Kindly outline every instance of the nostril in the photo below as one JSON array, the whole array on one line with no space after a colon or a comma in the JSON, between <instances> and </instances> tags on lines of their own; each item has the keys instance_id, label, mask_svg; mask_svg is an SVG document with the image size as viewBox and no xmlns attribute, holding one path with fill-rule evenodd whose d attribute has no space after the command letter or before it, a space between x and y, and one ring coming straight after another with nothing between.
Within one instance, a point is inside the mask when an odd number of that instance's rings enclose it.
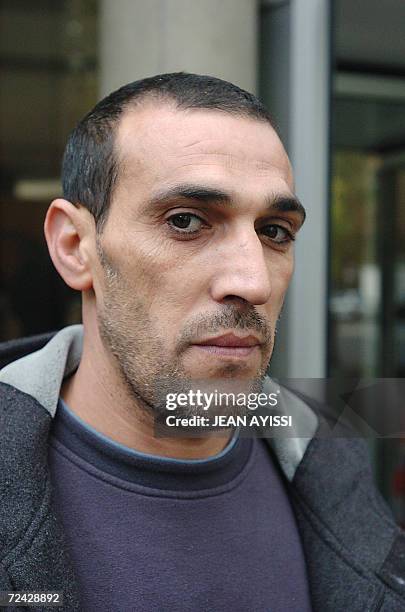
<instances>
[{"instance_id":1,"label":"nostril","mask_svg":"<svg viewBox=\"0 0 405 612\"><path fill-rule=\"evenodd\" d=\"M226 304L235 305L239 307L239 308L243 307L244 308L251 308L251 306L248 300L236 295L228 295L223 298L222 302Z\"/></svg>"},{"instance_id":2,"label":"nostril","mask_svg":"<svg viewBox=\"0 0 405 612\"><path fill-rule=\"evenodd\" d=\"M230 301L229 300L235 301L234 300L241 302L247 302L245 299L239 296L235 295L228 295L224 297L224 300Z\"/></svg>"}]
</instances>

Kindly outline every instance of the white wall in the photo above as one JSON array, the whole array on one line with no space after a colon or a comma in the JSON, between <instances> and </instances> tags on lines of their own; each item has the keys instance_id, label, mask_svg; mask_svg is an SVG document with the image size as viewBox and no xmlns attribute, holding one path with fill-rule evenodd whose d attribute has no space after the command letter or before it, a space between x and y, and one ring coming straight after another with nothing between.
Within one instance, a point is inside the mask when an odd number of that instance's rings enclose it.
<instances>
[{"instance_id":1,"label":"white wall","mask_svg":"<svg viewBox=\"0 0 405 612\"><path fill-rule=\"evenodd\" d=\"M123 84L141 78L161 73L181 70L217 76L229 80L250 91L256 91L257 55L257 23L258 13L256 0L101 0L100 40L100 92L102 96Z\"/></svg>"}]
</instances>

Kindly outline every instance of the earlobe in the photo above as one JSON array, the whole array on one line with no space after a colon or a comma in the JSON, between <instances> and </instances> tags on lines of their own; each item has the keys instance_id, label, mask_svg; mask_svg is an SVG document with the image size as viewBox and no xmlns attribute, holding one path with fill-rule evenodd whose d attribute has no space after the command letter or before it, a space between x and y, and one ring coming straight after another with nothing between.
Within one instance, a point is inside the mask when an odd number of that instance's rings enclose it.
<instances>
[{"instance_id":1,"label":"earlobe","mask_svg":"<svg viewBox=\"0 0 405 612\"><path fill-rule=\"evenodd\" d=\"M68 286L79 291L85 291L93 288L93 281L89 259L86 255L85 245L88 238L89 229L83 218L83 211L68 201L60 198L52 202L47 213L44 225L45 236L51 258L56 269Z\"/></svg>"}]
</instances>

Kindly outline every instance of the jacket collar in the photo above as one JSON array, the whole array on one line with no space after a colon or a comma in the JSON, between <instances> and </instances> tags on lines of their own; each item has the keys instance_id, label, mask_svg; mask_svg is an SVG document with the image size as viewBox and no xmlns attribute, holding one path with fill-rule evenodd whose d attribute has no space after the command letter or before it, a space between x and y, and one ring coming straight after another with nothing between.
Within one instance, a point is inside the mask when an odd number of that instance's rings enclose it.
<instances>
[{"instance_id":1,"label":"jacket collar","mask_svg":"<svg viewBox=\"0 0 405 612\"><path fill-rule=\"evenodd\" d=\"M36 399L47 411L53 418L56 412L61 385L64 378L68 376L77 368L80 361L82 351L83 329L82 325L74 325L63 329L55 335L44 347L9 364L0 371L0 382L4 382Z\"/></svg>"}]
</instances>

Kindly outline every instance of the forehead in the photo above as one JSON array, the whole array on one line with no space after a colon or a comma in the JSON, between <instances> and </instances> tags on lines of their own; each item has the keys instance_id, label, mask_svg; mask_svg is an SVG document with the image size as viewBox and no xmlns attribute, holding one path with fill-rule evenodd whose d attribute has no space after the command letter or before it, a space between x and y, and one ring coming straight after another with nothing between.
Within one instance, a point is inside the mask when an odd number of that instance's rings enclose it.
<instances>
[{"instance_id":1,"label":"forehead","mask_svg":"<svg viewBox=\"0 0 405 612\"><path fill-rule=\"evenodd\" d=\"M255 181L258 188L267 181L280 182L280 190L293 190L293 181L291 167L283 146L274 129L266 122L212 110L199 109L181 110L168 103L164 104L150 103L146 107L128 110L121 119L117 132L115 145L120 171L120 180L136 178L139 186L146 183L171 183L187 179L208 180L234 183L239 182Z\"/></svg>"}]
</instances>

